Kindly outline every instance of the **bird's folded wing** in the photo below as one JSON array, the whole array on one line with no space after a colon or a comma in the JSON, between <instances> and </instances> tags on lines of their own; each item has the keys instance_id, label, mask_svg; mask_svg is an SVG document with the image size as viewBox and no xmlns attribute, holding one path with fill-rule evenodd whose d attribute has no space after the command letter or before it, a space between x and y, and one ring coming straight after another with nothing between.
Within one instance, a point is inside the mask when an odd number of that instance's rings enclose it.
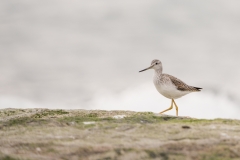
<instances>
[{"instance_id":1,"label":"bird's folded wing","mask_svg":"<svg viewBox=\"0 0 240 160\"><path fill-rule=\"evenodd\" d=\"M173 84L175 85L178 90L183 91L199 91L199 90L191 86L189 86L179 79L176 78L176 77L169 75L167 75L170 79Z\"/></svg>"}]
</instances>

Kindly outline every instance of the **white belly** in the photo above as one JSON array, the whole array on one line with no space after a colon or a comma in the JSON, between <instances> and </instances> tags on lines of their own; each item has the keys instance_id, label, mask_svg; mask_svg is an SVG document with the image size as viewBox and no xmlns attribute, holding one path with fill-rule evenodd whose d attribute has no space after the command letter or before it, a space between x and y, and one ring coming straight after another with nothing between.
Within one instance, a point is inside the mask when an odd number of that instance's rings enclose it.
<instances>
[{"instance_id":1,"label":"white belly","mask_svg":"<svg viewBox=\"0 0 240 160\"><path fill-rule=\"evenodd\" d=\"M164 84L154 83L155 86L158 92L167 98L172 99L176 99L181 97L191 92L187 91L183 91L177 90L176 86L171 83Z\"/></svg>"}]
</instances>

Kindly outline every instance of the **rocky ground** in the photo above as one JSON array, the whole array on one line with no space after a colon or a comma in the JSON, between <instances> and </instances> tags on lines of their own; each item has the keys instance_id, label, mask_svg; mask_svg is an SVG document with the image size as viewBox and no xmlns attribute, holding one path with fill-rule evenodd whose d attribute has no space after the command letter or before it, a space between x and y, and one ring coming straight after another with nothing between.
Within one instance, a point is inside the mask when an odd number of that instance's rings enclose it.
<instances>
[{"instance_id":1,"label":"rocky ground","mask_svg":"<svg viewBox=\"0 0 240 160\"><path fill-rule=\"evenodd\" d=\"M0 111L0 159L5 160L31 160L35 159L42 160L77 160L81 159L86 160L125 160L152 159L173 160L171 159L181 160L192 159L197 160L220 159L224 160L231 159L240 159L240 121L236 120L220 119L210 120L160 115L149 112L113 111L89 110L59 110L37 109L4 109Z\"/></svg>"}]
</instances>

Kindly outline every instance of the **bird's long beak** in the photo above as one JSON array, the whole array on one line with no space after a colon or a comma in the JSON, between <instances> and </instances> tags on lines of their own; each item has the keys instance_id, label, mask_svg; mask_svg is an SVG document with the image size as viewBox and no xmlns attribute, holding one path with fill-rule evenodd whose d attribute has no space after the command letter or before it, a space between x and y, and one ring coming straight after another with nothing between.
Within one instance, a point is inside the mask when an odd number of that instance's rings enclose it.
<instances>
[{"instance_id":1,"label":"bird's long beak","mask_svg":"<svg viewBox=\"0 0 240 160\"><path fill-rule=\"evenodd\" d=\"M142 72L152 68L154 65L151 65L151 66L147 68L140 71L138 72Z\"/></svg>"}]
</instances>

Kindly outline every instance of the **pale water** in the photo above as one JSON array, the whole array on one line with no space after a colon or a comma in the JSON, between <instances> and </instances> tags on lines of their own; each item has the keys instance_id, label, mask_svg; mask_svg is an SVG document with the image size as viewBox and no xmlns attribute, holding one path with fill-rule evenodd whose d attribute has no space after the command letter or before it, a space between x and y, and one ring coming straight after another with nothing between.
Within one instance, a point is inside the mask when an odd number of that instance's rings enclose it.
<instances>
[{"instance_id":1,"label":"pale water","mask_svg":"<svg viewBox=\"0 0 240 160\"><path fill-rule=\"evenodd\" d=\"M224 0L206 1L160 1L156 0L144 1L122 1L116 2L110 1L73 1L75 2L53 0L45 1L12 0L8 1L1 1L0 28L0 108L32 108L37 107L74 109L72 108L148 111L159 112L169 107L171 101L159 95L152 83L153 71L137 72L149 66L152 59L158 59L163 62L163 72L176 76L188 84L204 89L199 93L193 93L176 100L179 107L179 115L203 118L239 118L240 112L240 92L239 88L240 76L239 63L240 53L240 2L236 0L230 3ZM175 110L166 113L175 115Z\"/></svg>"}]
</instances>

